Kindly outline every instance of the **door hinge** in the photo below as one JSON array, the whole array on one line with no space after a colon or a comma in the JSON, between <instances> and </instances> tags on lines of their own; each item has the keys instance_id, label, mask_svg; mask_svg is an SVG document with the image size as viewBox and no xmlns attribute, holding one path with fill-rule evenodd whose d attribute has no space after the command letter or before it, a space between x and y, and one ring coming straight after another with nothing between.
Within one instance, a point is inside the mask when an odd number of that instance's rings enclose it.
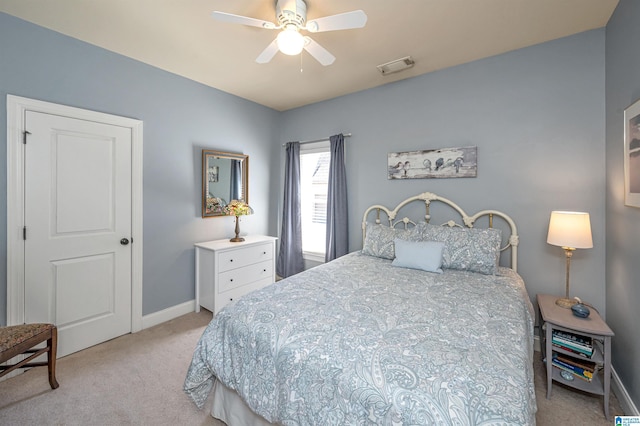
<instances>
[{"instance_id":1,"label":"door hinge","mask_svg":"<svg viewBox=\"0 0 640 426\"><path fill-rule=\"evenodd\" d=\"M26 144L27 142L27 135L30 135L31 133L25 130L23 133L23 144Z\"/></svg>"},{"instance_id":2,"label":"door hinge","mask_svg":"<svg viewBox=\"0 0 640 426\"><path fill-rule=\"evenodd\" d=\"M27 238L27 229L25 225L23 228L23 240L26 240Z\"/></svg>"}]
</instances>

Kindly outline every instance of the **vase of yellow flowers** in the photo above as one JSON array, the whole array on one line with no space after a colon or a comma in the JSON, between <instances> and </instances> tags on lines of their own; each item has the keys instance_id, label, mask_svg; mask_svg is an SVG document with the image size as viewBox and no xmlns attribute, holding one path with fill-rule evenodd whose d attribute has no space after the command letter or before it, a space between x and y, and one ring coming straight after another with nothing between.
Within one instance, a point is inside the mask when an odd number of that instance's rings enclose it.
<instances>
[{"instance_id":1,"label":"vase of yellow flowers","mask_svg":"<svg viewBox=\"0 0 640 426\"><path fill-rule=\"evenodd\" d=\"M235 216L235 237L230 239L231 242L241 242L245 239L239 236L240 231L239 226L239 218L240 216L253 214L253 210L248 204L241 200L233 200L224 207L225 214L232 216Z\"/></svg>"}]
</instances>

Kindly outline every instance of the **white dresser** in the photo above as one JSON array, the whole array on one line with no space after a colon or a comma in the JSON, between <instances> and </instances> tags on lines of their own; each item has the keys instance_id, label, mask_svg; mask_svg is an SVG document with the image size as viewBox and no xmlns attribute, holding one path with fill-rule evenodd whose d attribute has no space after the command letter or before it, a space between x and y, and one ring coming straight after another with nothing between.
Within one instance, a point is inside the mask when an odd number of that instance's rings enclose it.
<instances>
[{"instance_id":1,"label":"white dresser","mask_svg":"<svg viewBox=\"0 0 640 426\"><path fill-rule=\"evenodd\" d=\"M245 237L245 242L231 242L227 239L199 243L195 244L196 250L195 274L196 278L196 312L199 312L201 306L216 314L226 305L232 301L249 292L263 287L275 281L275 250L277 238L268 236L251 235Z\"/></svg>"}]
</instances>

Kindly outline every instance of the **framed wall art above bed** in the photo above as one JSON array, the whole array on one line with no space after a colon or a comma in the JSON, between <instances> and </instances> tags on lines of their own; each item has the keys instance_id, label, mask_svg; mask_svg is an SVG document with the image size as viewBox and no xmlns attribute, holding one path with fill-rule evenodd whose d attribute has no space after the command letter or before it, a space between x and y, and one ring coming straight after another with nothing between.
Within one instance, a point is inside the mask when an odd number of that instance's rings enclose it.
<instances>
[{"instance_id":1,"label":"framed wall art above bed","mask_svg":"<svg viewBox=\"0 0 640 426\"><path fill-rule=\"evenodd\" d=\"M254 291L226 306L213 319L197 344L183 389L200 408L213 390L211 415L233 425L316 425L391 424L397 425L474 424L534 425L536 408L533 372L533 309L523 281L516 271L518 239L516 225L508 215L495 210L484 210L470 216L450 200L428 192L407 199L393 209L377 204L367 209L363 218L363 249ZM501 251L511 251L507 268L499 263ZM414 220L404 216L404 212L419 212Z\"/></svg>"},{"instance_id":2,"label":"framed wall art above bed","mask_svg":"<svg viewBox=\"0 0 640 426\"><path fill-rule=\"evenodd\" d=\"M469 147L447 148L388 153L388 179L414 179L437 178L468 178L477 176L477 146L467 146Z\"/></svg>"},{"instance_id":3,"label":"framed wall art above bed","mask_svg":"<svg viewBox=\"0 0 640 426\"><path fill-rule=\"evenodd\" d=\"M625 125L624 138L624 165L625 187L625 205L636 207L640 207L640 99L624 110L624 121Z\"/></svg>"}]
</instances>

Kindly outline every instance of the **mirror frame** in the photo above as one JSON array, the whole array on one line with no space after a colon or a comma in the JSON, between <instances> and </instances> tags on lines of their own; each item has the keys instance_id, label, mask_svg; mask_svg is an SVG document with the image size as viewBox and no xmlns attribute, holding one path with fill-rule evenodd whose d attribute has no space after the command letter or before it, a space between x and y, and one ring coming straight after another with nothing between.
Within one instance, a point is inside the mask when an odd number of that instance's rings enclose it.
<instances>
[{"instance_id":1,"label":"mirror frame","mask_svg":"<svg viewBox=\"0 0 640 426\"><path fill-rule=\"evenodd\" d=\"M206 208L208 176L208 160L210 157L214 157L232 160L239 160L243 162L242 175L242 188L244 197L244 201L248 204L249 190L248 184L249 162L249 156L244 154L224 152L215 150L203 149L202 154L202 218L219 217L227 216L222 213L207 213ZM231 200L227 200L229 203Z\"/></svg>"}]
</instances>

